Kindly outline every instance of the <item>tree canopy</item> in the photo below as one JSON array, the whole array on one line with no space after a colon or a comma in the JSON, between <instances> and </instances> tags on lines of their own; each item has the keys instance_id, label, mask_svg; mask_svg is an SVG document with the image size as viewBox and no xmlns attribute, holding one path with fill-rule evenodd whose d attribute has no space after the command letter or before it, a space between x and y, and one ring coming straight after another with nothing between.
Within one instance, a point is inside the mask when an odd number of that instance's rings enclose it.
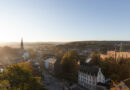
<instances>
[{"instance_id":1,"label":"tree canopy","mask_svg":"<svg viewBox=\"0 0 130 90\"><path fill-rule=\"evenodd\" d=\"M90 64L96 65L100 66L101 60L100 55L97 53L93 53L91 57L91 61Z\"/></svg>"},{"instance_id":2,"label":"tree canopy","mask_svg":"<svg viewBox=\"0 0 130 90\"><path fill-rule=\"evenodd\" d=\"M1 81L5 83L6 80L6 82L8 86L9 87L5 87L9 89L7 90L19 90L17 89L24 90L45 90L41 88L43 87L43 86L40 81L42 79L39 77L34 77L32 71L33 70L30 70L32 66L30 65L32 64L27 63L23 63L19 64L15 64L8 67L7 68L1 75ZM2 89L2 86L1 87Z\"/></svg>"},{"instance_id":3,"label":"tree canopy","mask_svg":"<svg viewBox=\"0 0 130 90\"><path fill-rule=\"evenodd\" d=\"M106 58L105 60L101 60L100 56L98 55L100 54L96 54L92 56L92 60L91 60L90 64L93 64L101 67L102 68L102 72L103 72L106 78L111 78L113 80L119 82L117 81L122 81L130 77L130 59L128 58L119 58L117 63L115 60L116 59L109 57L111 58Z\"/></svg>"},{"instance_id":4,"label":"tree canopy","mask_svg":"<svg viewBox=\"0 0 130 90\"><path fill-rule=\"evenodd\" d=\"M71 79L75 77L76 77L78 69L78 64L77 64L79 57L78 59L78 54L74 51L70 51L66 53L65 53L63 57L62 58L61 62L62 70L65 76L67 76L69 77L65 77ZM66 74L67 75L65 75L65 74ZM69 75L70 76L68 76L68 75Z\"/></svg>"}]
</instances>

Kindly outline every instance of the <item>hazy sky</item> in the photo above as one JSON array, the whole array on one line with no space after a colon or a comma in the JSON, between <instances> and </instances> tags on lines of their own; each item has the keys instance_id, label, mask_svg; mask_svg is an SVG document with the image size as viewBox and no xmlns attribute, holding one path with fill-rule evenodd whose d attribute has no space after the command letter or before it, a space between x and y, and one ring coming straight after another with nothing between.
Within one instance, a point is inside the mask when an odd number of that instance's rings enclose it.
<instances>
[{"instance_id":1,"label":"hazy sky","mask_svg":"<svg viewBox=\"0 0 130 90\"><path fill-rule=\"evenodd\" d=\"M0 41L20 41L20 38L23 37L25 42L26 41L67 41L88 40L130 40L130 0L0 0Z\"/></svg>"}]
</instances>

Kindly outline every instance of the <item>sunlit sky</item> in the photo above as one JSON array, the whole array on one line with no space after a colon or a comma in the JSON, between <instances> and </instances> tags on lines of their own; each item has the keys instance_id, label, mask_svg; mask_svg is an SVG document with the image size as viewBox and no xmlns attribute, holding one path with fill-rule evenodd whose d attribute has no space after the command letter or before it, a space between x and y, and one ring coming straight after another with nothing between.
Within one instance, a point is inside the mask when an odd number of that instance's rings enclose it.
<instances>
[{"instance_id":1,"label":"sunlit sky","mask_svg":"<svg viewBox=\"0 0 130 90\"><path fill-rule=\"evenodd\" d=\"M130 40L130 0L0 0L0 41L8 42L20 41L21 37L23 37L25 42L26 41L34 42L37 41L70 41L91 40Z\"/></svg>"}]
</instances>

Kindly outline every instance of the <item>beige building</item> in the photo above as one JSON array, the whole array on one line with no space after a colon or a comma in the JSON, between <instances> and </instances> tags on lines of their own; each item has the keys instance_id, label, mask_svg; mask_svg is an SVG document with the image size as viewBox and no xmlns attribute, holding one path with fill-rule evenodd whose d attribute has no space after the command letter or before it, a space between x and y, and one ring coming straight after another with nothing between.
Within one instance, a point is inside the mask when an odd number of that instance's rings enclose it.
<instances>
[{"instance_id":1,"label":"beige building","mask_svg":"<svg viewBox=\"0 0 130 90\"><path fill-rule=\"evenodd\" d=\"M120 52L112 51L108 51L107 54L100 54L100 57L103 59L111 57L114 58L130 58L130 52Z\"/></svg>"}]
</instances>

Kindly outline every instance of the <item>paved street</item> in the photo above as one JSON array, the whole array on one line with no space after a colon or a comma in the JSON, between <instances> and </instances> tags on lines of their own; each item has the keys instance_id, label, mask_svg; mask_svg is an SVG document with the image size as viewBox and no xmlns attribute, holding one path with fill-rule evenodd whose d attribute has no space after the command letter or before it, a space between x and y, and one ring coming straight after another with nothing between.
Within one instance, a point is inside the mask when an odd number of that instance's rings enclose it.
<instances>
[{"instance_id":1,"label":"paved street","mask_svg":"<svg viewBox=\"0 0 130 90\"><path fill-rule=\"evenodd\" d=\"M44 79L43 83L45 84L48 89L49 90L63 90L63 85L62 81L59 80L47 73L44 73Z\"/></svg>"}]
</instances>

